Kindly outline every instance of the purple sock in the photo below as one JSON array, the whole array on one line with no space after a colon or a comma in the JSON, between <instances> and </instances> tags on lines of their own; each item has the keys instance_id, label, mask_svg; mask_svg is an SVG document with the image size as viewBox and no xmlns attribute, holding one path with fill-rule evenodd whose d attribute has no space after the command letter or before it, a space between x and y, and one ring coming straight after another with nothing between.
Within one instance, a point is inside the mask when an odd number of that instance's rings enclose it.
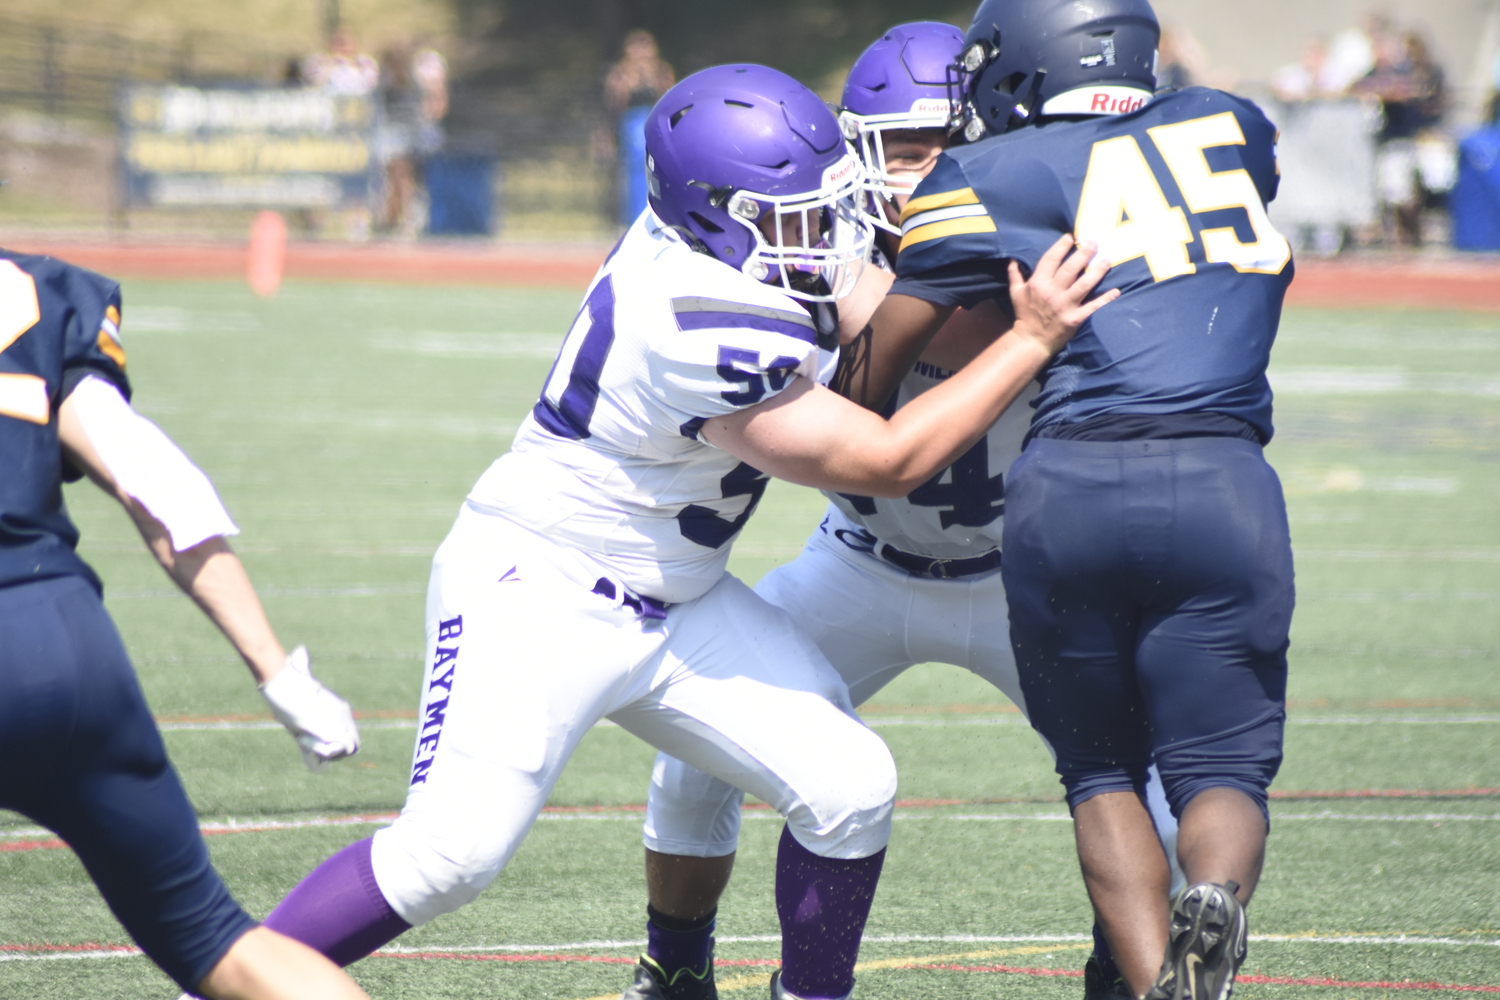
<instances>
[{"instance_id":1,"label":"purple sock","mask_svg":"<svg viewBox=\"0 0 1500 1000\"><path fill-rule=\"evenodd\" d=\"M826 859L813 854L794 839L789 829L784 829L778 854L775 896L783 935L781 981L785 989L803 1000L836 1000L851 993L854 981L853 971L862 935L885 857L885 849L870 857L852 860Z\"/></svg>"},{"instance_id":2,"label":"purple sock","mask_svg":"<svg viewBox=\"0 0 1500 1000\"><path fill-rule=\"evenodd\" d=\"M264 921L262 925L316 949L342 968L364 957L412 927L392 910L375 881L371 861L372 838L365 838L338 852L302 880Z\"/></svg>"}]
</instances>

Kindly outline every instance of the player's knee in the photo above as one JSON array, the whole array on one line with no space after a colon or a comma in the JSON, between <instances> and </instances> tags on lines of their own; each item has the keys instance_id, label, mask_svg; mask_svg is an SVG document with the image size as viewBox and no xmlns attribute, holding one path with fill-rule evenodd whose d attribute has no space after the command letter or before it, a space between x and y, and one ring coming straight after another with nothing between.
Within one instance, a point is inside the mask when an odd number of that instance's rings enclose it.
<instances>
[{"instance_id":1,"label":"player's knee","mask_svg":"<svg viewBox=\"0 0 1500 1000\"><path fill-rule=\"evenodd\" d=\"M664 754L659 754L654 768L648 800L643 839L646 848L660 853L698 857L720 857L736 851L740 824L740 809L743 793L727 783Z\"/></svg>"},{"instance_id":2,"label":"player's knee","mask_svg":"<svg viewBox=\"0 0 1500 1000\"><path fill-rule=\"evenodd\" d=\"M843 746L843 751L833 759L820 762L821 785L817 796L797 803L786 814L794 838L811 852L824 857L844 859L867 857L880 851L888 844L897 784L896 766L888 748L872 731L860 727Z\"/></svg>"},{"instance_id":3,"label":"player's knee","mask_svg":"<svg viewBox=\"0 0 1500 1000\"><path fill-rule=\"evenodd\" d=\"M1078 774L1063 774L1062 779L1065 800L1071 813L1076 811L1079 806L1091 799L1104 794L1127 792L1141 794L1145 779L1136 780L1130 772L1123 769L1111 769Z\"/></svg>"},{"instance_id":4,"label":"player's knee","mask_svg":"<svg viewBox=\"0 0 1500 1000\"><path fill-rule=\"evenodd\" d=\"M1239 731L1186 745L1159 750L1156 760L1165 793L1174 814L1178 816L1193 798L1210 788L1223 787L1236 789L1251 798L1268 817L1267 803L1269 786L1276 775L1282 760L1283 717L1278 714Z\"/></svg>"},{"instance_id":5,"label":"player's knee","mask_svg":"<svg viewBox=\"0 0 1500 1000\"><path fill-rule=\"evenodd\" d=\"M378 831L372 844L371 861L379 888L397 914L416 927L440 915L454 911L471 902L498 876L509 856L504 851L488 843L455 844L450 841L440 845L412 831L402 829L399 820L397 825Z\"/></svg>"}]
</instances>

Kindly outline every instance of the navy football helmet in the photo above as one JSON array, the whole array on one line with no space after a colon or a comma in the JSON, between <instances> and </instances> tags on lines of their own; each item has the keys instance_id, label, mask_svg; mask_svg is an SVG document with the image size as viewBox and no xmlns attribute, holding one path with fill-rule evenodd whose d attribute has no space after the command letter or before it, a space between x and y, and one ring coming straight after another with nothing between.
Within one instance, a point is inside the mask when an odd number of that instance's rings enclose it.
<instances>
[{"instance_id":1,"label":"navy football helmet","mask_svg":"<svg viewBox=\"0 0 1500 1000\"><path fill-rule=\"evenodd\" d=\"M1148 0L984 0L976 11L955 70L960 108L960 124L968 141L1031 124L1046 116L1123 113L1144 105L1154 94L1160 27Z\"/></svg>"}]
</instances>

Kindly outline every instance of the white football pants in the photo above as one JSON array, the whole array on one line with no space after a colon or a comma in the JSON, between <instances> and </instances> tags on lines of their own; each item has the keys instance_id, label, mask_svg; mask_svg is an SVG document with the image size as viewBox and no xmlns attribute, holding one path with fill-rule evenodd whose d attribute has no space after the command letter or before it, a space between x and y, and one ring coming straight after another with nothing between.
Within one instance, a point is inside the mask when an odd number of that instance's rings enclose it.
<instances>
[{"instance_id":1,"label":"white football pants","mask_svg":"<svg viewBox=\"0 0 1500 1000\"><path fill-rule=\"evenodd\" d=\"M861 705L912 665L931 662L961 666L986 679L1025 712L1009 636L1007 604L1000 571L967 579L939 580L911 575L867 552L853 549L820 528L795 560L768 573L756 587L756 593L787 612L802 631L811 636L846 683L854 705ZM659 853L717 858L734 852L738 839L742 792L664 753L655 762L644 829L644 846ZM1148 803L1177 879L1175 855L1176 824L1153 766L1147 790Z\"/></svg>"},{"instance_id":2,"label":"white football pants","mask_svg":"<svg viewBox=\"0 0 1500 1000\"><path fill-rule=\"evenodd\" d=\"M886 745L854 715L843 681L790 618L729 575L698 599L669 607L662 621L641 616L621 584L583 555L467 504L435 557L427 603L427 663L411 785L400 818L374 836L372 861L377 883L394 910L415 926L469 902L500 873L536 819L569 756L592 725L605 718L727 785L751 792L781 811L798 842L820 856L848 859L870 856L887 845L897 776Z\"/></svg>"}]
</instances>

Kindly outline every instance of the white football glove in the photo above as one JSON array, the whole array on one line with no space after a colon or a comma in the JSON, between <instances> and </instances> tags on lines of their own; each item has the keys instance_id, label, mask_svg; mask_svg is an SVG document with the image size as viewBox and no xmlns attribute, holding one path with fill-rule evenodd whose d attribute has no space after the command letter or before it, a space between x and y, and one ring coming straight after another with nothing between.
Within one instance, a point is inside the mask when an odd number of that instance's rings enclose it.
<instances>
[{"instance_id":1,"label":"white football glove","mask_svg":"<svg viewBox=\"0 0 1500 1000\"><path fill-rule=\"evenodd\" d=\"M328 762L352 755L359 750L359 736L350 704L312 677L306 646L298 646L286 657L286 668L259 688L276 719L283 724L296 740L308 769L316 773L325 769Z\"/></svg>"}]
</instances>

